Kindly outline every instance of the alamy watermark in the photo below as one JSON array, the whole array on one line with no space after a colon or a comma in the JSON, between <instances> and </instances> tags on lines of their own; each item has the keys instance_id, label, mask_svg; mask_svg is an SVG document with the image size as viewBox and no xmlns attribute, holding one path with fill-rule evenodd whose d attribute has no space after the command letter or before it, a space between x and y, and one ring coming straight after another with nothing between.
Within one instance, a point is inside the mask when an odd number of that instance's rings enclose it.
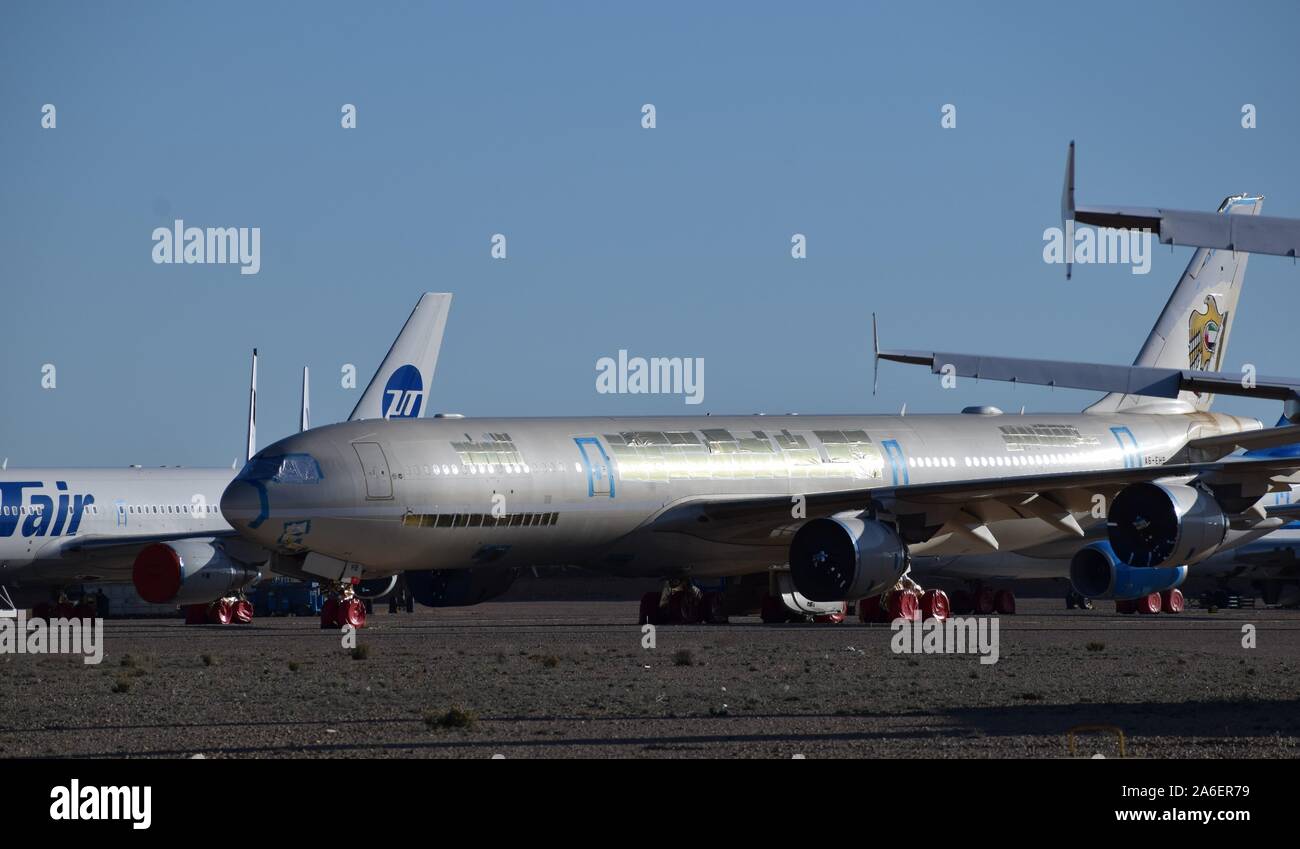
<instances>
[{"instance_id":1,"label":"alamy watermark","mask_svg":"<svg viewBox=\"0 0 1300 849\"><path fill-rule=\"evenodd\" d=\"M698 405L704 401L704 361L702 357L629 357L626 350L620 349L615 357L602 357L596 361L596 391L602 394L673 394L684 395L686 405Z\"/></svg>"},{"instance_id":2,"label":"alamy watermark","mask_svg":"<svg viewBox=\"0 0 1300 849\"><path fill-rule=\"evenodd\" d=\"M1000 655L999 621L997 617L952 617L942 620L931 618L919 622L897 617L891 624L891 650L896 654L979 654L979 663L986 665L996 664Z\"/></svg>"},{"instance_id":3,"label":"alamy watermark","mask_svg":"<svg viewBox=\"0 0 1300 849\"><path fill-rule=\"evenodd\" d=\"M260 269L260 227L186 227L182 219L176 219L172 228L158 227L152 233L153 242L152 259L155 264L239 264L241 275L256 275Z\"/></svg>"},{"instance_id":4,"label":"alamy watermark","mask_svg":"<svg viewBox=\"0 0 1300 849\"><path fill-rule=\"evenodd\" d=\"M86 665L97 665L103 661L103 620L99 618L89 619L72 618L28 619L25 610L0 610L0 654L81 654Z\"/></svg>"},{"instance_id":5,"label":"alamy watermark","mask_svg":"<svg viewBox=\"0 0 1300 849\"><path fill-rule=\"evenodd\" d=\"M1073 263L1078 264L1132 264L1131 273L1145 275L1151 271L1151 230L1136 231L1125 229L1084 227L1076 228L1075 220L1066 221L1066 228L1050 227L1043 231L1044 246L1042 255L1045 262L1051 264Z\"/></svg>"}]
</instances>

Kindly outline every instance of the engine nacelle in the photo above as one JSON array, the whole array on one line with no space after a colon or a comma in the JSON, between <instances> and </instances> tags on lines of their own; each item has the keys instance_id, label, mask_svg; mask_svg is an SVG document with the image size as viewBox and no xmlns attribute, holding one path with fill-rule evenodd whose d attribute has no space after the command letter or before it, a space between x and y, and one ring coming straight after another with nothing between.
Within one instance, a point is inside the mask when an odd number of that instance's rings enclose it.
<instances>
[{"instance_id":1,"label":"engine nacelle","mask_svg":"<svg viewBox=\"0 0 1300 849\"><path fill-rule=\"evenodd\" d=\"M211 542L202 540L180 540L166 543L156 543L146 546L135 558L132 575L134 587L143 600L150 603L185 605L206 603L229 595L258 580L260 573L256 568L232 560L224 550Z\"/></svg>"},{"instance_id":2,"label":"engine nacelle","mask_svg":"<svg viewBox=\"0 0 1300 849\"><path fill-rule=\"evenodd\" d=\"M364 580L355 586L355 593L362 598L376 600L384 598L396 588L400 576L395 574L389 577Z\"/></svg>"},{"instance_id":3,"label":"engine nacelle","mask_svg":"<svg viewBox=\"0 0 1300 849\"><path fill-rule=\"evenodd\" d=\"M1226 515L1212 495L1198 488L1186 485L1143 482L1128 486L1117 495L1111 506L1108 522L1108 536L1115 555L1127 565L1143 567L1158 567L1173 564L1193 564L1211 556L1225 540L1229 524Z\"/></svg>"},{"instance_id":4,"label":"engine nacelle","mask_svg":"<svg viewBox=\"0 0 1300 849\"><path fill-rule=\"evenodd\" d=\"M1180 586L1186 577L1188 569L1187 565L1156 567L1134 567L1122 562L1107 542L1094 542L1075 553L1070 564L1070 581L1076 592L1088 598L1105 599L1132 599L1144 597L1154 592L1161 592Z\"/></svg>"},{"instance_id":5,"label":"engine nacelle","mask_svg":"<svg viewBox=\"0 0 1300 849\"><path fill-rule=\"evenodd\" d=\"M878 593L893 585L904 572L907 564L906 547L893 528L875 520L852 517L815 518L804 524L796 533L790 545L789 562L795 589L808 599L819 602L852 601Z\"/></svg>"},{"instance_id":6,"label":"engine nacelle","mask_svg":"<svg viewBox=\"0 0 1300 849\"><path fill-rule=\"evenodd\" d=\"M469 606L489 600L506 592L513 583L517 574L515 569L476 568L472 569L456 569L409 571L404 572L408 588L414 600L424 606L437 607Z\"/></svg>"}]
</instances>

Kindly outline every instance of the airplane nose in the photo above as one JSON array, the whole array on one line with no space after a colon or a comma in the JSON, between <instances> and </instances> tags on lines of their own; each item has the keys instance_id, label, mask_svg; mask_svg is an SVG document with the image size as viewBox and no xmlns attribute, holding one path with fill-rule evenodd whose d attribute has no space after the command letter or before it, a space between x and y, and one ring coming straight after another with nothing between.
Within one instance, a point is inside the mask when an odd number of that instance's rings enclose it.
<instances>
[{"instance_id":1,"label":"airplane nose","mask_svg":"<svg viewBox=\"0 0 1300 849\"><path fill-rule=\"evenodd\" d=\"M255 532L267 518L267 502L263 483L241 480L235 480L226 487L220 500L220 509L224 518L232 527L248 536L255 536Z\"/></svg>"}]
</instances>

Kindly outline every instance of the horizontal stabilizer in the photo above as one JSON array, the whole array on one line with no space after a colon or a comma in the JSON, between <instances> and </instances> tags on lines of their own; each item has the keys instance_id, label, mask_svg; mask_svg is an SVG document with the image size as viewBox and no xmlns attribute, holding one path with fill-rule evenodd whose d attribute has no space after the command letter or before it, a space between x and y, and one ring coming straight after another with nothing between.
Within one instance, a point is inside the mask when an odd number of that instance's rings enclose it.
<instances>
[{"instance_id":1,"label":"horizontal stabilizer","mask_svg":"<svg viewBox=\"0 0 1300 849\"><path fill-rule=\"evenodd\" d=\"M1210 212L1154 208L1091 206L1077 206L1075 200L1075 147L1072 141L1068 151L1061 212L1063 220L1104 228L1150 230L1162 244L1199 247L1242 252L1296 257L1300 247L1300 219L1254 215L1236 216Z\"/></svg>"}]
</instances>

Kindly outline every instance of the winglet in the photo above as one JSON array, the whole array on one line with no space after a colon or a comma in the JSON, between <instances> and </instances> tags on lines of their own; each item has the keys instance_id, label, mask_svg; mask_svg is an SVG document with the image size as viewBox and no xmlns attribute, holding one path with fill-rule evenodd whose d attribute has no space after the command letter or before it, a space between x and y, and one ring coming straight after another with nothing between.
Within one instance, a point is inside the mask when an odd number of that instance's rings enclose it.
<instances>
[{"instance_id":1,"label":"winglet","mask_svg":"<svg viewBox=\"0 0 1300 849\"><path fill-rule=\"evenodd\" d=\"M1075 143L1072 139L1069 144L1061 202L1061 209L1062 231L1068 237L1072 236L1070 223L1075 219ZM1068 281L1071 277L1073 250L1073 242L1067 237L1069 256L1066 262L1066 275Z\"/></svg>"},{"instance_id":2,"label":"winglet","mask_svg":"<svg viewBox=\"0 0 1300 849\"><path fill-rule=\"evenodd\" d=\"M310 410L309 387L309 368L304 366L303 371L301 397L300 422L300 433L310 429Z\"/></svg>"},{"instance_id":3,"label":"winglet","mask_svg":"<svg viewBox=\"0 0 1300 849\"><path fill-rule=\"evenodd\" d=\"M256 452L256 403L257 381L257 349L253 349L250 385L249 413L247 439L247 452L246 459L251 460Z\"/></svg>"}]
</instances>

